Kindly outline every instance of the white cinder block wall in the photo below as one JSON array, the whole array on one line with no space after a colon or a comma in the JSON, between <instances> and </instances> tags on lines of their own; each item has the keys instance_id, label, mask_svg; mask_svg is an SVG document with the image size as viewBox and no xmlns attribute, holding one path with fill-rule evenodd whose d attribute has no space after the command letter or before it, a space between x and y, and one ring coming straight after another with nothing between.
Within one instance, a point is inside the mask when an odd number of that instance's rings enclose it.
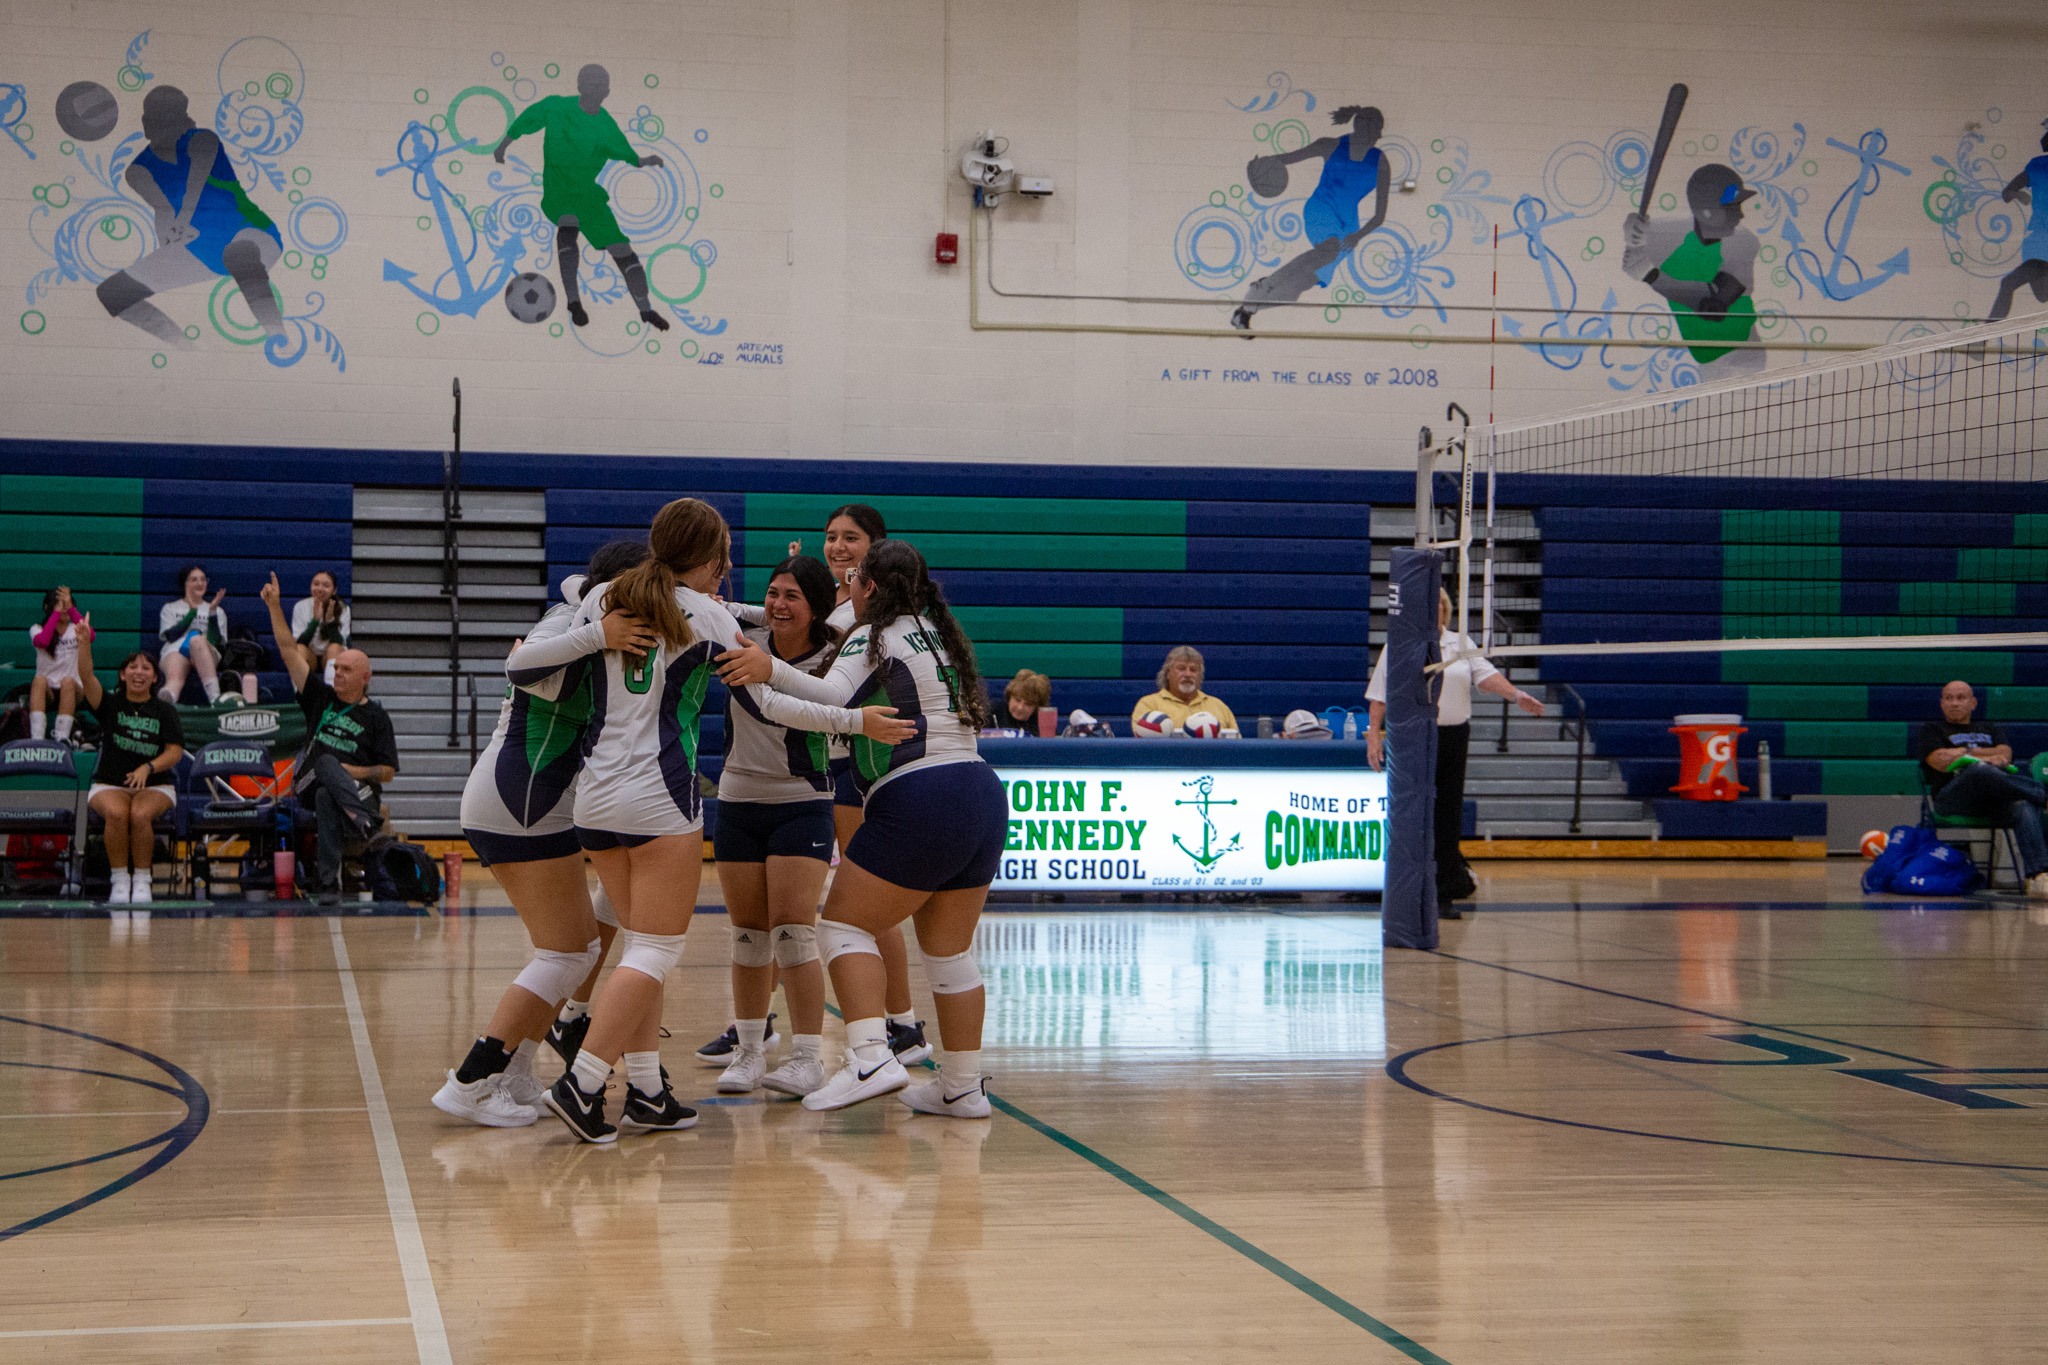
<instances>
[{"instance_id":1,"label":"white cinder block wall","mask_svg":"<svg viewBox=\"0 0 2048 1365\"><path fill-rule=\"evenodd\" d=\"M1430 338L1487 334L1495 276L1526 337L1601 323L1542 311L1556 302L1642 311L1609 324L1641 333L1668 315L1619 265L1631 134L1647 142L1672 81L1692 90L1659 190L1679 197L1697 165L1730 161L1764 191L1749 218L1763 244L1756 298L1801 317L1774 335L1881 341L1907 316L1980 316L2020 251L2029 210L1996 194L2040 150L2048 13L2027 0L1966 4L1604 3L1169 3L1164 0L788 0L784 3L231 4L19 1L0 13L0 279L11 301L0 319L0 436L293 446L436 447L445 440L448 379L462 377L472 448L566 452L1400 467L1448 400L1520 417L1689 381L1681 352L1463 347ZM494 292L489 232L460 284L431 186L400 164L409 123L434 121L462 91L460 133L494 143L508 105L570 91L588 60L611 70L609 109L677 174L624 177L615 196L623 221L668 224L635 244L694 319L645 346L626 300L593 300L587 343L515 320ZM1213 272L1260 239L1245 184L1248 157L1330 131L1329 111L1358 101L1384 109L1389 160L1417 180L1359 254L1359 281L1304 296L1328 307L1262 316L1258 326L1329 332L1330 341L969 330L968 191L953 171L969 136L993 127L1021 170L1057 182L1050 201L1008 200L997 213L994 282L1005 291L1221 299L1241 284ZM267 356L232 289L193 285L158 300L199 339L176 351L105 315L93 285L149 246L149 219L102 163L137 126L144 94L163 83L186 89L199 124L212 127L224 98L241 180L288 239L276 278L292 333ZM1008 323L1217 329L1230 308L997 298L982 284L981 317ZM476 150L433 161L462 255L469 215L534 213L536 194ZM100 81L120 100L113 134L66 149L57 95L79 80ZM1297 214L1321 163L1298 164L1247 280L1303 248ZM546 229L515 243L520 268L555 273ZM1873 188L1853 193L1872 133L1884 142ZM939 230L963 234L960 265L932 262ZM1336 333L1414 331L1415 342L1344 342ZM539 138L512 149L537 169Z\"/></svg>"}]
</instances>

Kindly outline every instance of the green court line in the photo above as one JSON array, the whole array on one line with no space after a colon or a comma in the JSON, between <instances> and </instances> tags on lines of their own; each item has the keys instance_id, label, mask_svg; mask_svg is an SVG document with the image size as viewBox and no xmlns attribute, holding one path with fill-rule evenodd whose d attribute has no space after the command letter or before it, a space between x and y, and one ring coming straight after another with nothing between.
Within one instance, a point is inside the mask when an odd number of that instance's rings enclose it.
<instances>
[{"instance_id":1,"label":"green court line","mask_svg":"<svg viewBox=\"0 0 2048 1365\"><path fill-rule=\"evenodd\" d=\"M1092 1164L1235 1251L1334 1312L1415 1361L1430 1365L1448 1365L1444 1358L1384 1322L1367 1313L1269 1253L1078 1140L1049 1125L997 1095L987 1096L995 1107Z\"/></svg>"},{"instance_id":2,"label":"green court line","mask_svg":"<svg viewBox=\"0 0 2048 1365\"><path fill-rule=\"evenodd\" d=\"M987 1095L992 1105L1137 1191L1354 1324L1423 1365L1450 1365L1445 1359L1255 1245L1102 1154L997 1095ZM845 1019L838 1006L828 1001L825 1008L833 1017ZM936 1069L936 1063L929 1060L921 1066Z\"/></svg>"}]
</instances>

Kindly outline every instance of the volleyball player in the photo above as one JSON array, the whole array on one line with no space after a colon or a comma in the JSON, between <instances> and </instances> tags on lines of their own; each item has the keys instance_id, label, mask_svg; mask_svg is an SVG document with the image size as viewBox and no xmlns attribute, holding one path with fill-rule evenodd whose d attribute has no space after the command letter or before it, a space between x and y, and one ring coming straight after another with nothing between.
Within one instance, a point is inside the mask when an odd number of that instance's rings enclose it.
<instances>
[{"instance_id":1,"label":"volleyball player","mask_svg":"<svg viewBox=\"0 0 2048 1365\"><path fill-rule=\"evenodd\" d=\"M835 606L826 623L843 634L853 630L856 615L849 596L848 573L859 566L872 546L888 538L883 514L869 504L847 503L832 510L824 527L823 557L837 585ZM877 937L886 977L886 1025L891 1049L906 1067L926 1060L933 1052L916 1017L909 981L906 943L901 931ZM845 743L832 740L833 821L839 849L847 848L862 822L862 799L851 773L851 763ZM725 1060L737 1045L737 1023L724 1035L697 1051L707 1061ZM761 608L735 604L734 615L755 625L762 621ZM790 545L791 556L800 554L800 541Z\"/></svg>"},{"instance_id":2,"label":"volleyball player","mask_svg":"<svg viewBox=\"0 0 2048 1365\"><path fill-rule=\"evenodd\" d=\"M818 941L846 1022L847 1065L803 1100L808 1110L836 1109L909 1086L909 1075L889 1047L884 1013L886 984L877 941L907 920L914 922L936 1003L942 1048L938 1079L908 1089L903 1102L922 1112L981 1119L991 1113L979 1064L985 995L972 947L975 930L1002 852L1007 823L1000 782L978 755L975 735L989 720L989 707L972 648L915 548L901 541L883 541L846 577L859 622L826 679L836 703L888 701L916 725L915 737L895 745L868 737L852 741L853 774L864 798L865 819L846 850L818 926ZM721 660L728 683L757 682L764 672L761 657Z\"/></svg>"},{"instance_id":3,"label":"volleyball player","mask_svg":"<svg viewBox=\"0 0 2048 1365\"><path fill-rule=\"evenodd\" d=\"M443 1112L491 1127L523 1126L537 1121L545 1088L531 1071L539 1040L549 1033L559 1005L585 982L609 947L610 935L599 930L571 817L593 691L590 657L584 657L526 687L508 687L496 727L465 784L461 807L463 834L485 867L492 869L530 935L534 956L505 991L486 1030L431 1100ZM614 540L593 553L585 575L572 575L561 583L564 601L548 610L526 638L540 643L566 634L583 594L647 558L645 544ZM626 613L614 613L602 622L608 647L646 647L653 632Z\"/></svg>"},{"instance_id":4,"label":"volleyball player","mask_svg":"<svg viewBox=\"0 0 2048 1365\"><path fill-rule=\"evenodd\" d=\"M800 1097L818 1088L826 1078L820 1057L824 1002L823 971L817 960L815 921L834 842L833 809L826 738L817 732L788 730L764 718L743 690L729 692L725 726L725 759L719 783L717 858L733 939L732 981L737 1047L717 1085L721 1093L746 1093L759 1086ZM831 666L842 634L826 623L836 605L832 574L814 557L793 556L774 566L766 592L765 625L745 628L743 634L792 666L817 675ZM789 1007L794 1048L784 1065L768 1072L766 1042L768 1007L778 966Z\"/></svg>"},{"instance_id":5,"label":"volleyball player","mask_svg":"<svg viewBox=\"0 0 2048 1365\"><path fill-rule=\"evenodd\" d=\"M881 706L855 711L815 704L788 693L826 695L829 685L771 658L742 639L730 613L709 595L729 570L729 531L715 508L687 497L661 508L649 531L650 558L585 596L568 631L556 639L521 645L507 665L512 680L526 685L578 658L594 655L592 712L572 814L578 842L589 852L621 924L624 952L597 995L588 1033L573 1065L542 1100L583 1142L610 1143L619 1133L693 1127L697 1113L676 1101L657 1052L664 978L679 958L702 871L702 816L697 774L699 711L711 675L710 656L736 650L764 661L775 688L751 687L748 699L776 723L841 732L856 730L889 743L907 739L915 729ZM645 653L606 647L605 618L620 610L638 618L654 637ZM623 1062L628 1084L618 1126L605 1121L605 1086L614 1064Z\"/></svg>"}]
</instances>

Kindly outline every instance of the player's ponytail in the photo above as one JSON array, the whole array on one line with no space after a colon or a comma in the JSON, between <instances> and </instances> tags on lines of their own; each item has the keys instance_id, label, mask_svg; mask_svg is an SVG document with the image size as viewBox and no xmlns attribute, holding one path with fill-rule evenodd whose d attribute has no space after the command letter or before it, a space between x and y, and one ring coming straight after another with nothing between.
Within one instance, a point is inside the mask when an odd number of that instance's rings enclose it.
<instances>
[{"instance_id":1,"label":"player's ponytail","mask_svg":"<svg viewBox=\"0 0 2048 1365\"><path fill-rule=\"evenodd\" d=\"M933 625L955 676L957 713L963 725L977 731L989 725L992 711L980 676L974 648L950 610L942 588L931 579L923 556L906 541L888 540L871 547L859 570L874 589L863 622L870 627L869 659L876 659L883 630L902 616L923 617Z\"/></svg>"},{"instance_id":2,"label":"player's ponytail","mask_svg":"<svg viewBox=\"0 0 2048 1365\"><path fill-rule=\"evenodd\" d=\"M689 497L667 503L654 517L648 537L649 558L623 572L611 583L607 606L628 611L646 621L671 649L682 649L694 642L694 634L675 596L679 576L717 559L723 575L729 544L729 531L721 515L707 503Z\"/></svg>"}]
</instances>

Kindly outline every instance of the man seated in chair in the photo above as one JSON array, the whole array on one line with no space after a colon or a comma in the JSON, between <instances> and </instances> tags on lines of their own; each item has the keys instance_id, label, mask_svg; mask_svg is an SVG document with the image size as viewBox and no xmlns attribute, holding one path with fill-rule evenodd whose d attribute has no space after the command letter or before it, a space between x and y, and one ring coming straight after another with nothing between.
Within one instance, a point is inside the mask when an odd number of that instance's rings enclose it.
<instances>
[{"instance_id":1,"label":"man seated in chair","mask_svg":"<svg viewBox=\"0 0 2048 1365\"><path fill-rule=\"evenodd\" d=\"M1998 723L1973 719L1978 700L1970 683L1958 680L1945 685L1941 695L1942 718L1923 723L1915 747L1937 816L1975 820L2014 830L2029 896L2048 899L2048 839L2043 838L2042 813L2048 790L2029 776L2005 771L2013 762L2013 751Z\"/></svg>"},{"instance_id":2,"label":"man seated in chair","mask_svg":"<svg viewBox=\"0 0 2048 1365\"><path fill-rule=\"evenodd\" d=\"M366 857L378 857L392 839L381 832L380 787L394 779L399 767L394 728L387 712L367 695L372 671L368 657L361 650L347 649L334 658L334 680L330 686L312 668L307 652L297 649L281 606L281 593L274 573L259 595L268 608L275 645L288 668L308 729L308 745L299 760L294 790L313 804L319 827L315 892L323 904L339 899L345 839L352 834L367 844Z\"/></svg>"}]
</instances>

